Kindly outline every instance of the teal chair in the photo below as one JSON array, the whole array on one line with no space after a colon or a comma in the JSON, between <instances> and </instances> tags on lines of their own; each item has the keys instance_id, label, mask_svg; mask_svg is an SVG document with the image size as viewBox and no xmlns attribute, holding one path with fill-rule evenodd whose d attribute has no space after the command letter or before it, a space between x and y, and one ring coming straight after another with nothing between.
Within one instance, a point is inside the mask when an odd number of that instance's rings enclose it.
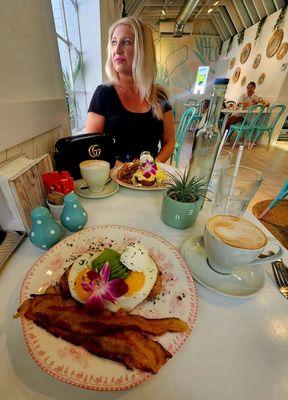
<instances>
[{"instance_id":1,"label":"teal chair","mask_svg":"<svg viewBox=\"0 0 288 400\"><path fill-rule=\"evenodd\" d=\"M174 151L170 159L170 164L172 164L173 160L174 158L175 160L175 164L177 168L178 168L180 157L180 153L182 148L183 142L187 132L191 125L196 111L196 107L192 107L186 110L185 110L182 116L177 128L175 138L176 136L176 139Z\"/></svg>"},{"instance_id":2,"label":"teal chair","mask_svg":"<svg viewBox=\"0 0 288 400\"><path fill-rule=\"evenodd\" d=\"M261 117L264 109L264 105L255 105L250 107L249 107L243 121L239 124L231 125L227 135L227 139L231 136L234 131L237 131L237 135L233 145L231 149L234 149L241 136L243 136L245 142L249 136L250 138L256 126L256 125Z\"/></svg>"},{"instance_id":3,"label":"teal chair","mask_svg":"<svg viewBox=\"0 0 288 400\"><path fill-rule=\"evenodd\" d=\"M282 115L286 109L286 105L275 105L271 107L270 107L265 118L262 122L262 124L258 124L254 126L255 134L253 138L252 139L253 132L251 135L249 139L249 144L248 149L252 149L257 140L266 132L267 132L268 136L268 143L267 148L269 151L269 148L273 132L277 123Z\"/></svg>"}]
</instances>

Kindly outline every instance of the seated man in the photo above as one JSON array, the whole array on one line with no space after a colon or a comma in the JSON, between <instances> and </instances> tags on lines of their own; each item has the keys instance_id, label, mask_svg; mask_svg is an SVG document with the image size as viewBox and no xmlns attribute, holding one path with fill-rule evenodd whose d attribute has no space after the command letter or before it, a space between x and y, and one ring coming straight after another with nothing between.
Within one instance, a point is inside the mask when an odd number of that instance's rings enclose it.
<instances>
[{"instance_id":1,"label":"seated man","mask_svg":"<svg viewBox=\"0 0 288 400\"><path fill-rule=\"evenodd\" d=\"M240 97L237 104L238 107L242 106L244 108L249 108L249 107L258 103L258 97L255 92L256 86L255 82L252 81L248 83L246 93L243 93ZM242 122L244 118L243 116L239 114L234 114L236 115L231 115L228 119L225 129L229 130L231 125ZM230 143L235 141L232 134L229 139Z\"/></svg>"}]
</instances>

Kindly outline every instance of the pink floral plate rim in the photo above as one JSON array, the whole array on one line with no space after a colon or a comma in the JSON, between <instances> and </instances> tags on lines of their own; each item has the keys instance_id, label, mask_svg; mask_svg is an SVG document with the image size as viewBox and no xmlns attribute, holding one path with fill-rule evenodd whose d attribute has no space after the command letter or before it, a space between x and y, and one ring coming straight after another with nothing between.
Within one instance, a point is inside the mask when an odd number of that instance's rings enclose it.
<instances>
[{"instance_id":1,"label":"pink floral plate rim","mask_svg":"<svg viewBox=\"0 0 288 400\"><path fill-rule=\"evenodd\" d=\"M63 259L63 254L67 253L68 262L72 263L69 254L75 257L82 254L84 248L94 246L93 237L100 248L104 248L111 240L115 243L125 245L132 241L144 242L148 249L150 255L155 260L163 275L163 293L159 295L160 303L145 302L138 306L135 313L149 318L174 317L181 317L188 322L190 329L188 333L166 334L157 339L173 356L182 347L194 328L198 314L198 299L197 290L190 272L183 258L179 252L170 242L156 234L136 228L117 225L103 225L92 228L88 228L78 232L64 239L39 258L32 266L26 275L21 288L20 299L21 304L32 292L39 289L39 284L46 280L46 286L58 280L64 270ZM68 342L56 338L30 321L23 318L21 320L24 337L30 353L35 362L47 373L57 379L66 383L89 390L108 391L124 390L140 384L154 375L137 370L129 371L121 364L94 356L81 347L75 346ZM47 279L47 270L50 274ZM101 372L106 370L106 375Z\"/></svg>"},{"instance_id":2,"label":"pink floral plate rim","mask_svg":"<svg viewBox=\"0 0 288 400\"><path fill-rule=\"evenodd\" d=\"M166 190L169 186L170 185L164 184L157 186L146 187L144 186L137 186L120 180L117 176L118 171L121 167L120 165L119 167L115 167L111 170L110 175L111 179L115 182L119 184L120 186L128 188L135 190L152 191ZM173 172L177 171L177 169L172 166L169 165L164 163L157 163L163 170L173 174Z\"/></svg>"}]
</instances>

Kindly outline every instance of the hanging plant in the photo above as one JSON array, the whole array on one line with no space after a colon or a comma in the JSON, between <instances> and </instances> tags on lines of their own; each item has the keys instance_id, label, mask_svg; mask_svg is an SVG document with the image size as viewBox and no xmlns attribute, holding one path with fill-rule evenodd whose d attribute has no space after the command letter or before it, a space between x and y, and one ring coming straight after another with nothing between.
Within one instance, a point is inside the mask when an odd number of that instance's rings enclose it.
<instances>
[{"instance_id":1,"label":"hanging plant","mask_svg":"<svg viewBox=\"0 0 288 400\"><path fill-rule=\"evenodd\" d=\"M233 40L234 37L232 35L229 40L227 49L226 53L226 57L227 56L231 48Z\"/></svg>"},{"instance_id":2,"label":"hanging plant","mask_svg":"<svg viewBox=\"0 0 288 400\"><path fill-rule=\"evenodd\" d=\"M218 52L217 57L219 58L221 54L223 45L223 41L221 41L221 42L218 46Z\"/></svg>"},{"instance_id":3,"label":"hanging plant","mask_svg":"<svg viewBox=\"0 0 288 400\"><path fill-rule=\"evenodd\" d=\"M123 18L127 16L128 15L126 11L126 1L124 0L122 0L122 16L121 14L122 18Z\"/></svg>"},{"instance_id":4,"label":"hanging plant","mask_svg":"<svg viewBox=\"0 0 288 400\"><path fill-rule=\"evenodd\" d=\"M245 30L243 29L242 31L238 33L237 38L238 45L241 45L242 41L243 43Z\"/></svg>"},{"instance_id":5,"label":"hanging plant","mask_svg":"<svg viewBox=\"0 0 288 400\"><path fill-rule=\"evenodd\" d=\"M259 21L258 25L256 35L255 34L254 42L256 42L258 38L259 37L263 27L267 18L267 16L265 16Z\"/></svg>"},{"instance_id":6,"label":"hanging plant","mask_svg":"<svg viewBox=\"0 0 288 400\"><path fill-rule=\"evenodd\" d=\"M285 19L285 15L287 10L288 4L286 5L282 8L280 13L274 26L273 29L274 30L278 29L284 20Z\"/></svg>"}]
</instances>

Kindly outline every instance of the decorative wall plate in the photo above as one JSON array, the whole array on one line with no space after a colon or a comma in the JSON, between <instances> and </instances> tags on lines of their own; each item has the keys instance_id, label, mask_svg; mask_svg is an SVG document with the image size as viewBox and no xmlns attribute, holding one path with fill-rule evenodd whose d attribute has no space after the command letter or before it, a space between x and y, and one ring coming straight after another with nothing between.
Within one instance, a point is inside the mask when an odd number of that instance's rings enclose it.
<instances>
[{"instance_id":1,"label":"decorative wall plate","mask_svg":"<svg viewBox=\"0 0 288 400\"><path fill-rule=\"evenodd\" d=\"M276 56L278 60L281 60L286 54L288 50L288 42L283 42L285 43L282 43L277 52Z\"/></svg>"},{"instance_id":2,"label":"decorative wall plate","mask_svg":"<svg viewBox=\"0 0 288 400\"><path fill-rule=\"evenodd\" d=\"M250 54L251 50L251 43L247 43L243 48L241 52L240 59L241 64L244 64L247 60Z\"/></svg>"},{"instance_id":3,"label":"decorative wall plate","mask_svg":"<svg viewBox=\"0 0 288 400\"><path fill-rule=\"evenodd\" d=\"M282 29L277 29L270 38L266 50L266 56L269 58L273 57L276 52L281 44L283 37L284 32L283 31Z\"/></svg>"},{"instance_id":4,"label":"decorative wall plate","mask_svg":"<svg viewBox=\"0 0 288 400\"><path fill-rule=\"evenodd\" d=\"M244 76L241 80L241 86L243 86L244 85L246 81L246 77Z\"/></svg>"},{"instance_id":5,"label":"decorative wall plate","mask_svg":"<svg viewBox=\"0 0 288 400\"><path fill-rule=\"evenodd\" d=\"M265 78L265 73L262 73L258 79L258 84L262 84Z\"/></svg>"},{"instance_id":6,"label":"decorative wall plate","mask_svg":"<svg viewBox=\"0 0 288 400\"><path fill-rule=\"evenodd\" d=\"M235 64L235 57L233 57L230 61L229 65L229 69L233 69L233 68Z\"/></svg>"},{"instance_id":7,"label":"decorative wall plate","mask_svg":"<svg viewBox=\"0 0 288 400\"><path fill-rule=\"evenodd\" d=\"M232 80L235 84L237 82L240 76L241 72L241 68L239 67L237 67L234 71L232 76Z\"/></svg>"},{"instance_id":8,"label":"decorative wall plate","mask_svg":"<svg viewBox=\"0 0 288 400\"><path fill-rule=\"evenodd\" d=\"M259 54L261 53L257 54L254 60L253 64L253 68L255 69L259 66L261 59L261 54Z\"/></svg>"}]
</instances>

